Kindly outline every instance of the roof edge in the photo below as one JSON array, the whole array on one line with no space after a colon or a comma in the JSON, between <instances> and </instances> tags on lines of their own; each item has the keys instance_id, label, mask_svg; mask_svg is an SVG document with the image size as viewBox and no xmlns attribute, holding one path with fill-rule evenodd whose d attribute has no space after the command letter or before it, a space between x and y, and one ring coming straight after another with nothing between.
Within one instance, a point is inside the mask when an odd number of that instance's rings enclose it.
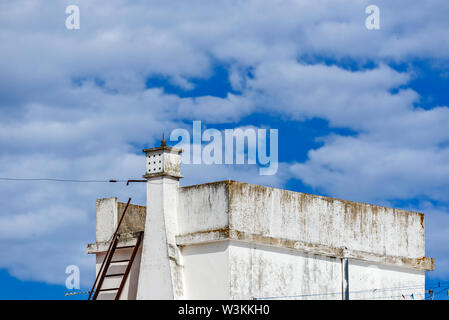
<instances>
[{"instance_id":1,"label":"roof edge","mask_svg":"<svg viewBox=\"0 0 449 320\"><path fill-rule=\"evenodd\" d=\"M340 248L319 244L309 243L288 239L279 238L247 233L227 227L213 230L206 230L177 236L176 238L178 247L197 245L220 241L231 240L273 247L299 251L305 253L336 258L346 258L355 260L392 266L419 270L424 271L434 271L434 259L426 257L413 258L383 255L345 248Z\"/></svg>"}]
</instances>

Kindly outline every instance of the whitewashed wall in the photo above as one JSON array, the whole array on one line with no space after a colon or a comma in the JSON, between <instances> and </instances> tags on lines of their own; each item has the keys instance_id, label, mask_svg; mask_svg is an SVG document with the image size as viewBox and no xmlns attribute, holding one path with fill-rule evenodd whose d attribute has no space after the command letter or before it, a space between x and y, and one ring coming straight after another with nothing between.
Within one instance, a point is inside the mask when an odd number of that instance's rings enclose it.
<instances>
[{"instance_id":1,"label":"whitewashed wall","mask_svg":"<svg viewBox=\"0 0 449 320\"><path fill-rule=\"evenodd\" d=\"M403 300L409 300L413 299L420 300L424 300L425 288L425 271L410 269L382 265L357 261L349 261L349 277L350 299L356 300L361 299Z\"/></svg>"},{"instance_id":2,"label":"whitewashed wall","mask_svg":"<svg viewBox=\"0 0 449 320\"><path fill-rule=\"evenodd\" d=\"M228 241L224 241L213 243L184 247L182 251L184 266L185 299L230 299L230 278Z\"/></svg>"}]
</instances>

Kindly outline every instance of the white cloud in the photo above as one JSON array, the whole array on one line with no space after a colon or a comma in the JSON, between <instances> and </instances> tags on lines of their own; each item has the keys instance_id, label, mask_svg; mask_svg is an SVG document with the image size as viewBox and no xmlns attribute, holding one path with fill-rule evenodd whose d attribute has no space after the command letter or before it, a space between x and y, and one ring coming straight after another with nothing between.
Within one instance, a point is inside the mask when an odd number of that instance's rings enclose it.
<instances>
[{"instance_id":1,"label":"white cloud","mask_svg":"<svg viewBox=\"0 0 449 320\"><path fill-rule=\"evenodd\" d=\"M253 100L250 96L242 95L236 95L229 93L226 98L221 98L210 96L205 96L193 98L185 98L180 100L178 106L178 112L181 117L185 119L195 120L198 119L215 123L223 123L237 121L243 117L253 112L255 108Z\"/></svg>"},{"instance_id":2,"label":"white cloud","mask_svg":"<svg viewBox=\"0 0 449 320\"><path fill-rule=\"evenodd\" d=\"M428 197L434 200L445 201L445 196L449 190L449 149L445 148L441 149L431 146L417 149L412 146L402 146L389 145L388 141L369 141L369 137L346 137L336 136L326 140L324 147L310 151L307 162L294 164L291 168L292 173L306 183L333 195L363 201L379 201L383 199L411 199L415 197Z\"/></svg>"},{"instance_id":3,"label":"white cloud","mask_svg":"<svg viewBox=\"0 0 449 320\"><path fill-rule=\"evenodd\" d=\"M296 119L301 119L317 117L329 120L332 126L366 129L375 121L382 121L387 117L405 112L418 98L417 93L409 89L400 90L396 94L389 91L407 83L410 76L406 73L399 73L386 66L381 66L373 70L357 71L350 71L334 66L327 66L319 64L311 65L302 64L292 61L261 64L254 70L254 79L248 80L249 89L260 93L256 98L259 104L264 106L272 112L289 115Z\"/></svg>"},{"instance_id":4,"label":"white cloud","mask_svg":"<svg viewBox=\"0 0 449 320\"><path fill-rule=\"evenodd\" d=\"M5 215L0 218L0 239L17 240L29 239L56 230L69 227L78 224L82 225L88 222L86 212L57 204L56 205L44 208L40 208L32 212L21 213L8 216Z\"/></svg>"}]
</instances>

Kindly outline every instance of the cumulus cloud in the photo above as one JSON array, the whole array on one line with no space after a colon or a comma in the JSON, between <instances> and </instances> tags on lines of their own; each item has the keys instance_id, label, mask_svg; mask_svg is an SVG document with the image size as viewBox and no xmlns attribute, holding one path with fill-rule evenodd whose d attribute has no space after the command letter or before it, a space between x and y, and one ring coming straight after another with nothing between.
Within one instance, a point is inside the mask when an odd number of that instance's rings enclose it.
<instances>
[{"instance_id":1,"label":"cumulus cloud","mask_svg":"<svg viewBox=\"0 0 449 320\"><path fill-rule=\"evenodd\" d=\"M406 83L409 78L408 73L400 73L384 66L371 70L351 71L335 66L328 66L320 64L308 65L292 61L279 62L262 64L255 69L253 79L248 80L248 85L250 89L260 93L257 97L261 104L273 112L289 115L298 120L317 117L327 119L332 126L349 127L356 129L365 129L374 121L381 121L386 117L406 111L418 98L418 94L410 89L399 90L396 94L390 91Z\"/></svg>"},{"instance_id":2,"label":"cumulus cloud","mask_svg":"<svg viewBox=\"0 0 449 320\"><path fill-rule=\"evenodd\" d=\"M449 190L448 180L449 176L449 150L445 148L437 148L435 145L421 148L415 148L405 145L401 147L390 144L386 141L369 141L370 137L348 137L334 136L327 139L323 147L309 152L308 160L304 163L299 163L292 165L291 172L308 184L323 190L327 193L340 197L344 196L353 199L367 201L379 201L383 199L411 199L415 197L427 197L433 200L445 201L445 196Z\"/></svg>"}]
</instances>

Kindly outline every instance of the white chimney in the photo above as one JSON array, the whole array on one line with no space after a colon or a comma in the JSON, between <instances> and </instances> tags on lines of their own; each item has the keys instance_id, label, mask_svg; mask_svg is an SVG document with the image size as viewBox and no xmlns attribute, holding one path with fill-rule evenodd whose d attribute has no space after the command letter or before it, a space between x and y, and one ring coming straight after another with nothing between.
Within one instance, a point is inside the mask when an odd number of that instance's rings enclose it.
<instances>
[{"instance_id":1,"label":"white chimney","mask_svg":"<svg viewBox=\"0 0 449 320\"><path fill-rule=\"evenodd\" d=\"M175 238L178 232L178 221L177 217L179 184L181 159L180 155L182 150L166 146L163 138L160 147L142 150L146 153L146 172L143 177L147 179L147 207L144 238L137 294L137 299L182 299L184 289L182 273L182 266L181 256L177 247Z\"/></svg>"}]
</instances>

